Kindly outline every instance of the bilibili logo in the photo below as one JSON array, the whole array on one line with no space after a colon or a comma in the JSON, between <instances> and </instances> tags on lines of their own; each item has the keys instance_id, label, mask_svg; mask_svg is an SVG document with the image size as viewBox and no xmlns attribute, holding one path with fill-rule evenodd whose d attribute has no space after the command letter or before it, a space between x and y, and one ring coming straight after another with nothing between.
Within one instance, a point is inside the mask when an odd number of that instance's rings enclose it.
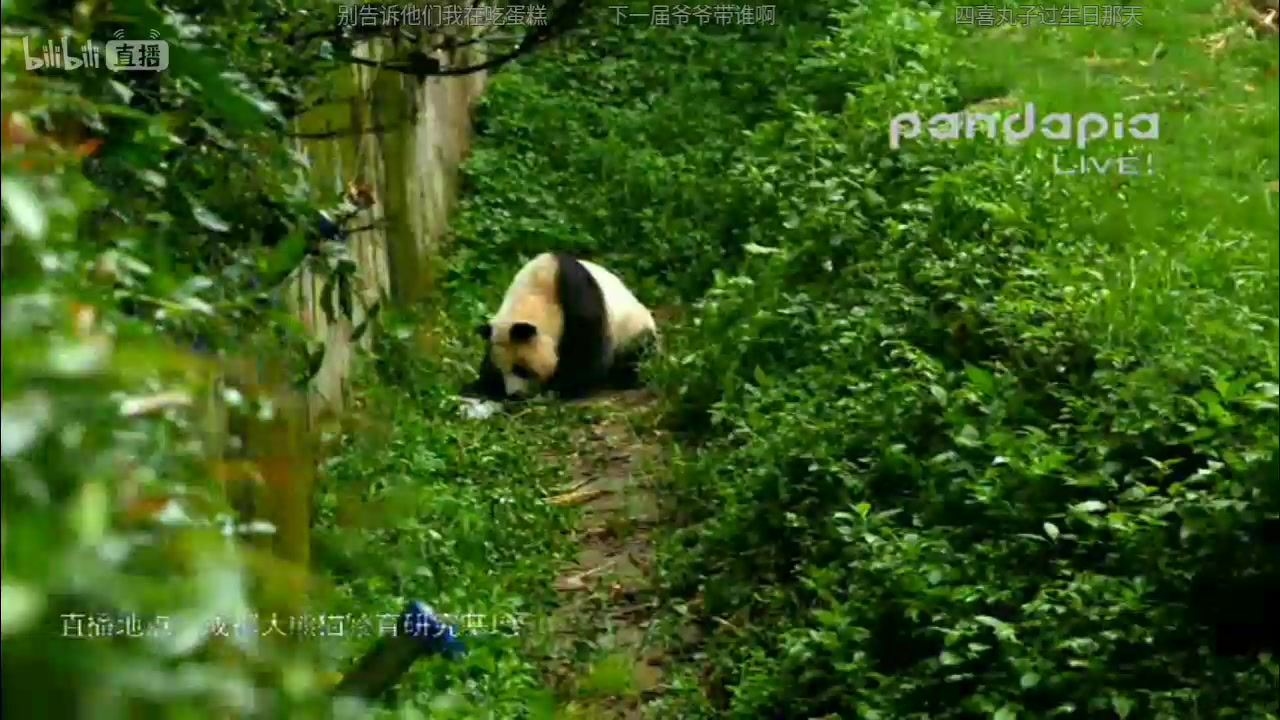
<instances>
[{"instance_id":1,"label":"bilibili logo","mask_svg":"<svg viewBox=\"0 0 1280 720\"><path fill-rule=\"evenodd\" d=\"M65 35L57 41L49 39L33 53L30 38L23 37L24 65L29 72L45 69L78 70L84 68L101 68L105 62L106 68L114 72L123 71L150 71L157 72L167 69L169 64L169 49L167 41L159 39L159 33L152 29L147 40L135 40L125 39L123 30L118 30L104 46L92 40L88 41L76 48L71 38Z\"/></svg>"}]
</instances>

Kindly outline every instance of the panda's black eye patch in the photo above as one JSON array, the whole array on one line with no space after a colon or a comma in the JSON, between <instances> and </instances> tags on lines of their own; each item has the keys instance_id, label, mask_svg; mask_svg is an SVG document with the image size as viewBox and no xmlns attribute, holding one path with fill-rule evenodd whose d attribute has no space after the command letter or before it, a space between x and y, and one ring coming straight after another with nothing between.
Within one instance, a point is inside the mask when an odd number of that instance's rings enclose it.
<instances>
[{"instance_id":1,"label":"panda's black eye patch","mask_svg":"<svg viewBox=\"0 0 1280 720\"><path fill-rule=\"evenodd\" d=\"M532 379L533 373L527 368L518 364L517 366L513 367L512 372L516 377L526 380Z\"/></svg>"},{"instance_id":2,"label":"panda's black eye patch","mask_svg":"<svg viewBox=\"0 0 1280 720\"><path fill-rule=\"evenodd\" d=\"M535 325L525 322L517 322L512 325L509 331L509 337L512 342L519 343L527 342L537 334L537 329Z\"/></svg>"}]
</instances>

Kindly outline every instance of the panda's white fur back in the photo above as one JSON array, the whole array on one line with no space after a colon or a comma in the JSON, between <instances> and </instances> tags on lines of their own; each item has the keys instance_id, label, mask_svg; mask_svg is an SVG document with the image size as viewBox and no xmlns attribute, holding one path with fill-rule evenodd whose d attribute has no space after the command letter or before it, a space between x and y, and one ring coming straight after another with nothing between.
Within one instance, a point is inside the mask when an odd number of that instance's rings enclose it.
<instances>
[{"instance_id":1,"label":"panda's white fur back","mask_svg":"<svg viewBox=\"0 0 1280 720\"><path fill-rule=\"evenodd\" d=\"M647 334L656 334L656 323L650 311L619 278L610 271L601 266L587 260L579 260L597 282L603 295L608 318L611 353L619 348L625 348L634 340Z\"/></svg>"},{"instance_id":2,"label":"panda's white fur back","mask_svg":"<svg viewBox=\"0 0 1280 720\"><path fill-rule=\"evenodd\" d=\"M601 290L607 314L610 343L608 349L611 355L619 348L626 348L631 342L648 334L657 335L656 324L651 312L615 274L594 262L578 259L579 263L589 272ZM500 322L512 316L515 304L532 296L539 296L551 307L556 304L556 281L558 266L554 253L542 253L525 264L515 275L504 296L503 303L492 319ZM553 328L553 334L558 335L560 328Z\"/></svg>"},{"instance_id":3,"label":"panda's white fur back","mask_svg":"<svg viewBox=\"0 0 1280 720\"><path fill-rule=\"evenodd\" d=\"M514 305L522 299L531 295L541 296L549 304L555 304L555 281L557 270L555 258L551 253L543 253L526 263L516 274L509 285L499 309L493 316L494 322L500 322L511 316L514 309Z\"/></svg>"},{"instance_id":4,"label":"panda's white fur back","mask_svg":"<svg viewBox=\"0 0 1280 720\"><path fill-rule=\"evenodd\" d=\"M616 369L627 375L629 370L615 366L621 353L627 353L626 368L630 368L633 361L629 352L650 339L660 347L655 318L618 276L596 263L553 253L542 253L525 264L514 276L499 308L485 328L489 349L482 375L494 394L500 385L507 396L526 393L534 382L555 383L558 392L574 394L605 380L596 373L610 374ZM531 325L537 329L524 340L512 344L509 333L518 325ZM588 304L562 308L561 302ZM596 288L582 287L588 282ZM564 345L567 332L571 339Z\"/></svg>"}]
</instances>

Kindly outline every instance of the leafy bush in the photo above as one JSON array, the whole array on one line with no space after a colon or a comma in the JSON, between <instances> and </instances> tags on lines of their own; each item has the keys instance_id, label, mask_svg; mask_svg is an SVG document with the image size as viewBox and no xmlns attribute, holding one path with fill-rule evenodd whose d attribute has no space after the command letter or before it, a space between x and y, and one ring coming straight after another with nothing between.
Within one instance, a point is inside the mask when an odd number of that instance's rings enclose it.
<instances>
[{"instance_id":1,"label":"leafy bush","mask_svg":"<svg viewBox=\"0 0 1280 720\"><path fill-rule=\"evenodd\" d=\"M279 283L307 257L343 265L342 251L320 258L316 209L337 200L311 190L304 167L287 141L285 104L305 90L305 56L288 63L285 37L311 9L258 3L208 12L204 5L127 1L108 4L4 3L3 435L4 635L5 712L21 716L190 717L270 706L279 712L325 718L332 710L316 643L275 643L273 629L297 634L303 591L311 452L297 437L307 418L293 389L307 381L315 355L282 301ZM104 67L32 72L24 64L25 40L37 53L46 40L75 47L118 31L126 38L163 37L170 45L170 66L162 72L110 74ZM267 510L276 527L237 522L235 510ZM211 408L224 399L231 425ZM278 23L281 36L263 36L266 23ZM252 356L263 346L281 349L272 357Z\"/></svg>"},{"instance_id":2,"label":"leafy bush","mask_svg":"<svg viewBox=\"0 0 1280 720\"><path fill-rule=\"evenodd\" d=\"M688 301L687 322L668 328L668 353L652 370L683 444L668 491L676 525L662 568L674 625L697 623L705 637L659 714L674 717L995 717L1115 714L1121 717L1276 716L1274 645L1262 635L1264 589L1277 583L1277 237L1273 181L1277 173L1276 80L1262 64L1275 39L1233 43L1213 66L1200 40L1239 23L1195 1L1144 11L1144 30L1036 28L959 33L947 10L925 3L826 3L831 22L782 21L776 28L595 27L558 55L497 80L484 100L483 133L468 169L467 211L457 228L456 281L499 283L515 262L549 246L606 258L654 302ZM1080 157L1040 137L1012 147L984 141L887 143L889 118L909 110L927 117L1002 95L1061 111L1134 111L1119 98L1132 92L1163 118L1159 142L1107 144L1100 153L1152 155L1157 175L1057 175ZM1188 107L1188 78L1230 85ZM1096 82L1082 81L1090 55L1120 60L1119 69L1089 69Z\"/></svg>"},{"instance_id":3,"label":"leafy bush","mask_svg":"<svg viewBox=\"0 0 1280 720\"><path fill-rule=\"evenodd\" d=\"M371 616L420 597L457 616L541 618L567 520L540 502L563 474L553 453L580 410L535 402L519 415L474 424L459 417L451 394L475 362L467 331L519 262L550 247L602 259L656 305L682 305L684 321L667 327L667 352L651 369L670 425L678 431L661 576L672 634L701 633L658 710L659 717L1275 716L1276 665L1263 607L1277 583L1277 317L1275 38L1248 38L1238 19L1203 0L1146 9L1137 29L1019 28L962 33L948 4L833 1L783 8L776 25L646 27L602 7L554 51L492 81L465 180L440 313L393 324L379 337L354 423L317 487L316 559L331 588L324 611ZM143 412L175 389L196 400L218 391L208 354L195 357L170 339L197 340L231 359L248 347L282 347L280 367L225 392L243 398L256 443L283 442L288 423L251 425L314 368L315 353L274 303L272 287L305 256L316 258L315 205L338 202L311 187L284 138L285 116L315 89L308 55L285 40L325 7L110 6L129 37L159 29L178 35L171 72L123 76L115 83L26 75L6 38L4 71L4 679L34 691L7 695L5 710L173 717L266 705L307 718L331 713L318 669L365 649L365 639L306 646L137 642L131 624L75 646L59 635L60 613L169 613L182 628L263 606L286 608L301 595L297 570L224 543L230 509L219 482L237 464L195 402ZM908 109L924 117L1008 98L1075 112L1162 112L1161 141L1097 145L1103 158L1150 153L1156 175L1060 175L1082 158L1041 137L1008 147L995 142L917 140L887 148L888 120ZM522 717L548 711L538 656L550 632L541 622L473 636L470 658L459 665L422 664L400 694L422 715ZM83 38L102 24L101 6L5 7L5 26ZM136 516L179 496L196 516L189 528L157 527ZM309 458L274 452L271 487L303 485ZM350 271L340 249L312 260Z\"/></svg>"},{"instance_id":4,"label":"leafy bush","mask_svg":"<svg viewBox=\"0 0 1280 720\"><path fill-rule=\"evenodd\" d=\"M199 717L217 714L328 717L363 708L329 701L333 672L369 649L380 626L409 599L431 602L463 631L471 653L461 664L422 663L403 690L404 712L443 717L516 717L548 707L535 647L554 631L544 622L567 519L542 501L562 469L542 458L568 417L553 406L531 406L520 418L479 424L459 416L452 393L475 358L452 319L429 317L443 343L423 347L397 322L387 328L359 385L362 410L339 425L311 421L296 392L312 378L325 350L305 334L282 296L290 275L306 264L328 278L321 305L350 315L352 262L338 221L318 213L359 203L317 186L290 123L304 108L352 100L334 96L332 70L342 62L320 48L339 8L331 4L233 3L224 7L125 0L94 4L4 2L4 440L3 475L5 711L21 715ZM73 48L120 32L124 38L158 37L169 43L170 66L162 72L107 74L105 67L28 73L23 38L34 48L66 37ZM318 438L335 451L312 487ZM235 522L238 511L270 515L277 527Z\"/></svg>"},{"instance_id":5,"label":"leafy bush","mask_svg":"<svg viewBox=\"0 0 1280 720\"><path fill-rule=\"evenodd\" d=\"M327 465L317 496L316 563L335 587L328 611L355 616L397 612L407 600L424 599L455 624L469 653L461 661L420 662L401 685L400 705L439 717L519 717L551 707L534 651L552 630L545 620L557 597L552 585L558 565L569 558L568 517L544 500L568 479L563 464L543 457L565 438L566 409L552 404L534 404L518 417L498 416L485 421L466 420L459 415L455 391L463 372L470 372L475 349L458 341L473 335L461 332L442 314L390 314L373 348L371 373L358 379L360 409L357 422ZM369 640L346 642L340 655L363 653Z\"/></svg>"}]
</instances>

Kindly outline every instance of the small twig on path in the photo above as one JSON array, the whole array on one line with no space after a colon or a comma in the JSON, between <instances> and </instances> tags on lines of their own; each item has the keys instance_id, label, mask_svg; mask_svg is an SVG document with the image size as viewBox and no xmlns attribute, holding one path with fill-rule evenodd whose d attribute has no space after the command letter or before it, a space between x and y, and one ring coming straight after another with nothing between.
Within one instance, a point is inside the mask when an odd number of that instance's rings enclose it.
<instances>
[{"instance_id":1,"label":"small twig on path","mask_svg":"<svg viewBox=\"0 0 1280 720\"><path fill-rule=\"evenodd\" d=\"M592 575L598 574L608 569L616 564L617 559L612 559L595 568L574 575L568 576L557 581L556 588L563 591L574 591L588 589L584 580Z\"/></svg>"},{"instance_id":2,"label":"small twig on path","mask_svg":"<svg viewBox=\"0 0 1280 720\"><path fill-rule=\"evenodd\" d=\"M563 494L547 498L546 502L556 506L581 504L596 498L609 493L610 491L598 488L592 488Z\"/></svg>"},{"instance_id":3,"label":"small twig on path","mask_svg":"<svg viewBox=\"0 0 1280 720\"><path fill-rule=\"evenodd\" d=\"M584 478L564 487L560 491L561 495L577 492L592 482L593 478Z\"/></svg>"}]
</instances>

